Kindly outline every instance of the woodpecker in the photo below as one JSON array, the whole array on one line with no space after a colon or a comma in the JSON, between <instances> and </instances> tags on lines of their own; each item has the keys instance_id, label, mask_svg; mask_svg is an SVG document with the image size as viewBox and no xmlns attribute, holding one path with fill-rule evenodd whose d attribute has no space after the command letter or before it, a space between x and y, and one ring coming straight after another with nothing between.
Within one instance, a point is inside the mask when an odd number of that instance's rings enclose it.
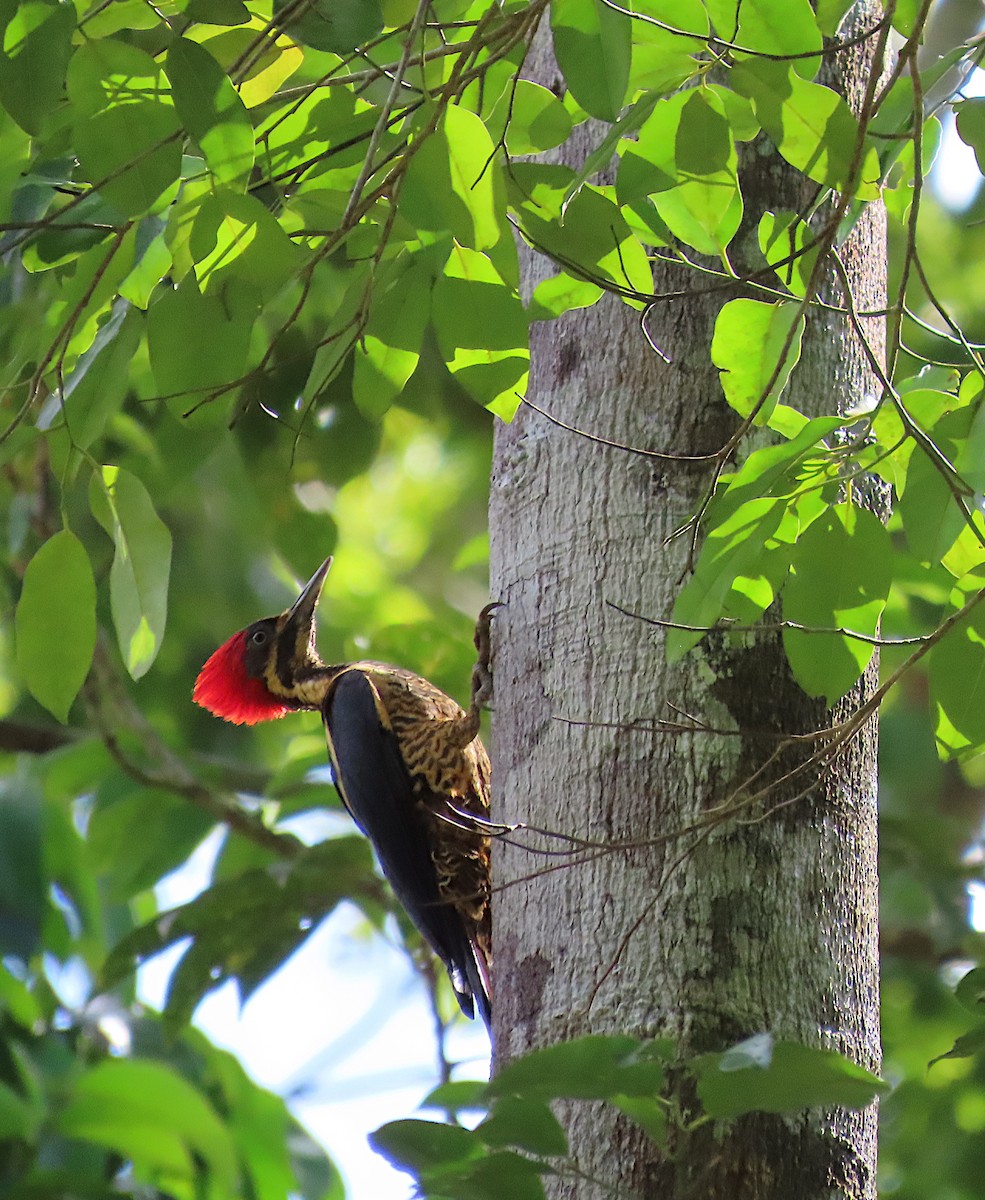
<instances>
[{"instance_id":1,"label":"woodpecker","mask_svg":"<svg viewBox=\"0 0 985 1200\"><path fill-rule=\"evenodd\" d=\"M490 834L497 828L488 821L490 768L488 756L479 736L480 710L490 696L489 629L494 603L483 609L476 627L477 664L473 671L470 707L466 710L423 677L405 669L371 661L326 665L317 655L315 612L332 559L321 564L290 609L257 621L227 640L205 663L194 686L194 701L227 722L251 725L304 709L321 712L337 790L353 821L368 838L397 899L446 968L461 1009L470 1018L477 1007L488 1028L491 1017Z\"/></svg>"}]
</instances>

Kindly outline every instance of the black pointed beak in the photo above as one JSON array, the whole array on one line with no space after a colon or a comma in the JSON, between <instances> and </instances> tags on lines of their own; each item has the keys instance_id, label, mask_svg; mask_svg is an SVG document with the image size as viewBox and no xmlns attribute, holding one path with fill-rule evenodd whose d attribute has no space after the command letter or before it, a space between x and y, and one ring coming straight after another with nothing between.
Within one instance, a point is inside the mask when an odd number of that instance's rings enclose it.
<instances>
[{"instance_id":1,"label":"black pointed beak","mask_svg":"<svg viewBox=\"0 0 985 1200\"><path fill-rule=\"evenodd\" d=\"M332 558L328 557L321 565L305 586L298 598L288 612L285 625L291 625L299 630L304 629L310 630L313 625L315 611L326 578L332 564Z\"/></svg>"}]
</instances>

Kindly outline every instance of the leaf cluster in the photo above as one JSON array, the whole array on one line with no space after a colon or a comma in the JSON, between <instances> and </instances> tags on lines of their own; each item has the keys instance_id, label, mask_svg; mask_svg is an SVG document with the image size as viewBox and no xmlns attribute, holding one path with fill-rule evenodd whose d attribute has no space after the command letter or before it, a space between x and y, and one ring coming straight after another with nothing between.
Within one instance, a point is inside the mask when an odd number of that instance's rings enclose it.
<instances>
[{"instance_id":1,"label":"leaf cluster","mask_svg":"<svg viewBox=\"0 0 985 1200\"><path fill-rule=\"evenodd\" d=\"M681 1136L707 1121L728 1120L756 1111L793 1113L808 1107L832 1106L863 1107L886 1086L878 1078L833 1051L777 1040L764 1032L722 1052L681 1063L671 1039L642 1042L630 1036L590 1035L530 1052L503 1067L488 1085L459 1081L440 1086L427 1097L421 1107L443 1109L450 1115L480 1112L484 1117L472 1128L420 1120L402 1120L383 1126L372 1136L375 1146L397 1165L413 1174L423 1196L438 1200L493 1200L504 1195L504 1185L521 1200L543 1200L543 1175L578 1175L562 1128L550 1107L553 1101L601 1102L634 1123L662 1150L682 1154ZM670 1073L687 1076L699 1099L692 1112L683 1113L662 1094Z\"/></svg>"}]
</instances>

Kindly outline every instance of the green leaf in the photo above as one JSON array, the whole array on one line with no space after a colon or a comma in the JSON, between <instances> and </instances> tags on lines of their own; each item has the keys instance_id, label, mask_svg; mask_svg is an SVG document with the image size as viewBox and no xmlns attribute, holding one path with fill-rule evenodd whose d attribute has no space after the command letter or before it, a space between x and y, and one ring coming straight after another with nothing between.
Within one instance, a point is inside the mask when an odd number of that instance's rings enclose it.
<instances>
[{"instance_id":1,"label":"green leaf","mask_svg":"<svg viewBox=\"0 0 985 1200\"><path fill-rule=\"evenodd\" d=\"M379 0L316 0L299 11L290 0L274 0L274 14L286 10L287 29L291 36L302 43L319 50L345 54L372 40L383 29L383 18Z\"/></svg>"},{"instance_id":2,"label":"green leaf","mask_svg":"<svg viewBox=\"0 0 985 1200\"><path fill-rule=\"evenodd\" d=\"M738 183L738 161L732 132L721 95L707 89L691 89L659 102L641 127L637 140L626 144L617 177L616 191L622 205L633 204L649 196L658 214L676 236L702 253L717 255L723 251L737 231L744 210Z\"/></svg>"},{"instance_id":3,"label":"green leaf","mask_svg":"<svg viewBox=\"0 0 985 1200\"><path fill-rule=\"evenodd\" d=\"M657 95L671 95L698 71L697 58L710 29L708 14L700 0L634 0L633 5L621 5L634 11L632 58L629 87L630 96L640 91ZM676 30L688 31L697 37L691 38L681 36Z\"/></svg>"},{"instance_id":4,"label":"green leaf","mask_svg":"<svg viewBox=\"0 0 985 1200\"><path fill-rule=\"evenodd\" d=\"M458 1164L468 1163L484 1156L485 1152L481 1140L475 1132L457 1126L412 1119L389 1122L371 1134L369 1140L374 1149L399 1168L422 1172L438 1167L443 1168Z\"/></svg>"},{"instance_id":5,"label":"green leaf","mask_svg":"<svg viewBox=\"0 0 985 1200\"><path fill-rule=\"evenodd\" d=\"M889 534L875 515L848 502L834 505L797 540L789 578L783 590L784 619L817 628L843 628L868 636L875 636L892 581L892 546ZM866 668L875 650L873 644L836 634L783 629L784 646L797 682L811 695L824 697L829 704L843 696Z\"/></svg>"},{"instance_id":6,"label":"green leaf","mask_svg":"<svg viewBox=\"0 0 985 1200\"><path fill-rule=\"evenodd\" d=\"M431 294L435 280L435 262L423 255L418 255L403 264L404 269L380 296L378 282L371 315L363 337L357 346L354 357L353 397L361 412L372 419L380 418L400 394L417 367L426 329L431 316Z\"/></svg>"},{"instance_id":7,"label":"green leaf","mask_svg":"<svg viewBox=\"0 0 985 1200\"><path fill-rule=\"evenodd\" d=\"M103 433L107 423L122 406L129 387L132 362L141 339L143 324L138 314L129 311L122 302L115 306L111 316L101 328L89 350L79 358L73 370L64 381L63 398L65 417L74 445L86 450Z\"/></svg>"},{"instance_id":8,"label":"green leaf","mask_svg":"<svg viewBox=\"0 0 985 1200\"><path fill-rule=\"evenodd\" d=\"M245 284L264 300L272 299L301 268L304 262L304 254L291 240L269 209L253 196L240 194L224 188L218 188L203 199L194 219L188 245L201 291L207 296L223 298L234 295Z\"/></svg>"},{"instance_id":9,"label":"green leaf","mask_svg":"<svg viewBox=\"0 0 985 1200\"><path fill-rule=\"evenodd\" d=\"M568 1153L567 1139L561 1126L546 1102L533 1098L504 1095L496 1100L488 1118L476 1127L476 1132L486 1145L494 1148L512 1146L543 1156L562 1156Z\"/></svg>"},{"instance_id":10,"label":"green leaf","mask_svg":"<svg viewBox=\"0 0 985 1200\"><path fill-rule=\"evenodd\" d=\"M92 475L90 496L93 513L113 540L115 549L110 576L111 607L121 653L126 666L133 679L142 678L158 654L166 625L168 584L170 575L172 541L170 533L158 516L143 484L132 474L116 466L103 466L100 475Z\"/></svg>"},{"instance_id":11,"label":"green leaf","mask_svg":"<svg viewBox=\"0 0 985 1200\"><path fill-rule=\"evenodd\" d=\"M985 750L985 603L979 603L967 616L953 627L929 652L929 675L931 699L936 709L936 738L940 758L967 757ZM959 582L951 596L955 607L963 606L972 594L985 586L985 579L973 574Z\"/></svg>"},{"instance_id":12,"label":"green leaf","mask_svg":"<svg viewBox=\"0 0 985 1200\"><path fill-rule=\"evenodd\" d=\"M773 494L784 495L783 486L789 483L796 468L809 456L816 456L824 452L824 439L846 423L846 417L821 417L810 420L787 442L753 451L738 470L729 480L725 492L715 499L709 515L709 526L714 526L749 500Z\"/></svg>"},{"instance_id":13,"label":"green leaf","mask_svg":"<svg viewBox=\"0 0 985 1200\"><path fill-rule=\"evenodd\" d=\"M941 419L967 406L968 402L955 394L958 385L955 380L933 377L934 368L922 371L919 376L902 380L898 386L902 402L912 421L926 432L932 431ZM896 488L901 500L907 483L909 464L915 450L918 456L925 456L914 439L906 435L902 419L895 404L885 403L876 412L873 421L873 430L881 447L890 457L877 467ZM950 437L956 437L960 444L966 438L971 417L966 411L961 417L953 416L953 422L941 427L950 434L944 453L952 455L957 447ZM940 442L940 434L935 430L934 441Z\"/></svg>"},{"instance_id":14,"label":"green leaf","mask_svg":"<svg viewBox=\"0 0 985 1200\"><path fill-rule=\"evenodd\" d=\"M943 560L966 525L964 514L940 467L922 447L910 442L908 455L898 453L895 457L898 464L905 465L906 471L897 508L911 549L919 561L936 562ZM982 472L985 462L975 459L974 453L980 447L983 422L968 407L948 412L935 421L933 409L918 423L925 428L932 427L933 440L942 455L956 467L958 456L966 482L980 489L985 482ZM921 390L903 397L912 417L926 408L923 402L939 399L943 405L955 405L956 399L948 394Z\"/></svg>"},{"instance_id":15,"label":"green leaf","mask_svg":"<svg viewBox=\"0 0 985 1200\"><path fill-rule=\"evenodd\" d=\"M84 1072L76 1081L64 1106L55 1116L54 1126L64 1136L110 1147L132 1161L137 1180L155 1184L161 1176L175 1176L187 1185L195 1181L198 1171L193 1156L202 1158L214 1173L218 1184L227 1189L236 1187L238 1169L231 1134L204 1096L165 1064L150 1061L117 1059L104 1061Z\"/></svg>"},{"instance_id":16,"label":"green leaf","mask_svg":"<svg viewBox=\"0 0 985 1200\"><path fill-rule=\"evenodd\" d=\"M92 661L96 641L95 584L87 553L79 539L68 530L62 530L43 544L27 566L15 617L17 661L20 673L31 694L62 723L67 722L69 710L87 675Z\"/></svg>"},{"instance_id":17,"label":"green leaf","mask_svg":"<svg viewBox=\"0 0 985 1200\"><path fill-rule=\"evenodd\" d=\"M431 1091L421 1103L421 1108L435 1108L451 1112L474 1111L486 1111L488 1104L486 1097L487 1081L471 1080L456 1080L440 1085Z\"/></svg>"},{"instance_id":18,"label":"green leaf","mask_svg":"<svg viewBox=\"0 0 985 1200\"><path fill-rule=\"evenodd\" d=\"M643 1043L627 1035L590 1035L533 1051L505 1066L488 1085L490 1096L517 1095L530 1099L551 1099L565 1097L588 1099L607 1099L616 1095L636 1096L656 1094L662 1086L666 1064L674 1055L674 1044L666 1039Z\"/></svg>"},{"instance_id":19,"label":"green leaf","mask_svg":"<svg viewBox=\"0 0 985 1200\"><path fill-rule=\"evenodd\" d=\"M45 1114L21 1096L5 1083L0 1082L0 1139L29 1142L33 1140Z\"/></svg>"},{"instance_id":20,"label":"green leaf","mask_svg":"<svg viewBox=\"0 0 985 1200\"><path fill-rule=\"evenodd\" d=\"M22 1028L31 1029L44 1019L42 1008L30 988L6 966L0 964L0 1010ZM3 910L7 920L16 907L9 901L19 895L18 882L15 878L17 870L5 870L0 876L0 889L3 893ZM36 828L27 847L28 853L20 867L34 860L31 867L40 866L40 829ZM44 884L38 872L32 882L36 885L38 926L40 932L40 919L44 905ZM16 856L17 850L5 838L0 842L9 858L4 867L14 866L20 861ZM31 946L26 954L11 950L5 937L1 944L3 955L14 953L26 960L34 952L35 946ZM6 824L7 811L0 813L0 824ZM38 826L36 815L41 806L36 806L34 825ZM33 857L29 847L31 841L34 846ZM5 798L5 806L10 800L9 793Z\"/></svg>"},{"instance_id":21,"label":"green leaf","mask_svg":"<svg viewBox=\"0 0 985 1200\"><path fill-rule=\"evenodd\" d=\"M979 1056L985 1049L985 1023L973 1029L957 1038L950 1050L931 1059L928 1064L928 1069L937 1063L946 1059L959 1059Z\"/></svg>"},{"instance_id":22,"label":"green leaf","mask_svg":"<svg viewBox=\"0 0 985 1200\"><path fill-rule=\"evenodd\" d=\"M564 187L550 198L558 204L557 214L536 202L537 188L531 200L518 199L518 212L524 234L537 248L551 257L572 276L583 275L587 281L599 284L610 283L619 291L646 297L652 293L652 274L648 258L640 242L631 232L618 206L592 186L585 186L573 197L561 215L560 208ZM521 169L524 164L516 164L513 170L521 184L527 177ZM564 182L570 182L571 174L564 174Z\"/></svg>"},{"instance_id":23,"label":"green leaf","mask_svg":"<svg viewBox=\"0 0 985 1200\"><path fill-rule=\"evenodd\" d=\"M176 289L165 292L148 310L147 333L151 368L160 393L166 396L178 394L196 401L201 394L238 380L246 370L254 314L245 308L232 307L218 297L201 295L194 276L187 276Z\"/></svg>"},{"instance_id":24,"label":"green leaf","mask_svg":"<svg viewBox=\"0 0 985 1200\"><path fill-rule=\"evenodd\" d=\"M736 92L751 98L757 118L783 158L813 181L843 191L851 184L857 199L870 200L878 197L881 170L876 149L870 145L864 148L858 175L852 179L853 154L858 132L858 125L845 100L831 89L802 79L789 65L763 60L740 62L730 71L730 82Z\"/></svg>"},{"instance_id":25,"label":"green leaf","mask_svg":"<svg viewBox=\"0 0 985 1200\"><path fill-rule=\"evenodd\" d=\"M630 18L597 0L553 0L549 10L555 55L569 89L582 108L591 115L607 121L616 121L625 100L631 62L632 27Z\"/></svg>"},{"instance_id":26,"label":"green leaf","mask_svg":"<svg viewBox=\"0 0 985 1200\"><path fill-rule=\"evenodd\" d=\"M822 34L828 37L834 37L844 18L853 5L853 0L818 0L815 6L815 15L818 26Z\"/></svg>"},{"instance_id":27,"label":"green leaf","mask_svg":"<svg viewBox=\"0 0 985 1200\"><path fill-rule=\"evenodd\" d=\"M573 309L593 306L604 294L604 289L590 282L574 278L565 273L559 273L540 282L534 290L527 312L530 320L551 320Z\"/></svg>"},{"instance_id":28,"label":"green leaf","mask_svg":"<svg viewBox=\"0 0 985 1200\"><path fill-rule=\"evenodd\" d=\"M643 96L628 107L615 123L611 126L600 143L587 157L565 192L564 201L565 205L591 177L606 169L624 138L629 146L636 145L630 138L645 122L659 99L659 95L651 93Z\"/></svg>"},{"instance_id":29,"label":"green leaf","mask_svg":"<svg viewBox=\"0 0 985 1200\"><path fill-rule=\"evenodd\" d=\"M870 1072L836 1052L791 1042L773 1042L769 1035L758 1035L722 1054L703 1056L692 1064L698 1079L698 1094L707 1113L713 1117L730 1118L754 1111L781 1113L797 1111L804 1108L835 1106L853 1108L864 1108L881 1092L888 1090L888 1085ZM742 1047L749 1045L748 1054Z\"/></svg>"},{"instance_id":30,"label":"green leaf","mask_svg":"<svg viewBox=\"0 0 985 1200\"><path fill-rule=\"evenodd\" d=\"M19 3L15 0L3 0L0 10L0 102L17 123L29 134L40 134L43 120L56 106L61 98L76 25L76 13L73 5L50 0L33 0L29 3Z\"/></svg>"},{"instance_id":31,"label":"green leaf","mask_svg":"<svg viewBox=\"0 0 985 1200\"><path fill-rule=\"evenodd\" d=\"M985 967L976 967L964 975L957 985L955 992L955 997L962 1006L975 1015L981 1017L985 1012Z\"/></svg>"},{"instance_id":32,"label":"green leaf","mask_svg":"<svg viewBox=\"0 0 985 1200\"><path fill-rule=\"evenodd\" d=\"M505 129L505 142L508 153L515 156L540 153L564 143L572 130L572 121L564 106L549 89L527 80L519 79L514 88L506 88L487 124L495 130L501 123Z\"/></svg>"},{"instance_id":33,"label":"green leaf","mask_svg":"<svg viewBox=\"0 0 985 1200\"><path fill-rule=\"evenodd\" d=\"M816 486L819 466L811 460L823 454L823 439L845 422L841 418L817 418L805 424L791 441L752 452L712 503L706 517L707 533L694 574L677 597L673 612L673 621L702 628L694 630L668 630L666 641L667 660L674 663L705 636L701 629L714 626L723 614L751 620L769 604L786 569L786 544L796 540L802 524L809 525L823 508L817 501L808 504L808 492L793 501L790 494L803 491L797 472L809 464L813 482Z\"/></svg>"},{"instance_id":34,"label":"green leaf","mask_svg":"<svg viewBox=\"0 0 985 1200\"><path fill-rule=\"evenodd\" d=\"M141 0L116 0L113 4L105 8L92 8L86 11L84 19L84 34L89 39L105 38L124 30L140 30L151 29L160 24L161 16ZM190 7L184 11L190 12Z\"/></svg>"},{"instance_id":35,"label":"green leaf","mask_svg":"<svg viewBox=\"0 0 985 1200\"><path fill-rule=\"evenodd\" d=\"M376 115L372 108L356 114L354 95L346 89L336 88L328 95L318 93L280 107L275 107L258 122L256 140L259 166L272 176L281 176L313 158L326 152L330 146L364 133L368 137L373 128L369 119ZM426 152L425 145L418 153Z\"/></svg>"},{"instance_id":36,"label":"green leaf","mask_svg":"<svg viewBox=\"0 0 985 1200\"><path fill-rule=\"evenodd\" d=\"M207 165L217 182L244 188L254 165L254 134L251 120L244 104L226 73L207 50L186 38L178 38L168 47L166 69L172 85L175 106L185 128L201 149Z\"/></svg>"},{"instance_id":37,"label":"green leaf","mask_svg":"<svg viewBox=\"0 0 985 1200\"><path fill-rule=\"evenodd\" d=\"M721 382L728 404L745 418L755 413L755 424L766 425L799 358L805 321L796 304L769 304L749 299L738 299L726 303L717 316L710 355L721 374Z\"/></svg>"},{"instance_id":38,"label":"green leaf","mask_svg":"<svg viewBox=\"0 0 985 1200\"><path fill-rule=\"evenodd\" d=\"M814 238L812 229L793 212L781 211L776 213L767 212L761 217L758 230L759 246L766 260L773 268L780 280L792 294L801 298L805 296L818 254L818 247L810 244Z\"/></svg>"},{"instance_id":39,"label":"green leaf","mask_svg":"<svg viewBox=\"0 0 985 1200\"><path fill-rule=\"evenodd\" d=\"M676 662L705 636L705 630L714 626L722 615L726 600L737 576L754 576L768 540L777 532L786 510L786 503L782 498L758 497L747 501L711 527L704 541L694 573L679 593L673 607L672 620L676 623L698 628L692 630L668 629L666 639L666 653L669 663Z\"/></svg>"},{"instance_id":40,"label":"green leaf","mask_svg":"<svg viewBox=\"0 0 985 1200\"><path fill-rule=\"evenodd\" d=\"M476 1161L432 1169L420 1175L427 1195L445 1197L449 1200L502 1200L505 1196L512 1200L544 1200L545 1194L540 1176L551 1171L537 1162L511 1151L495 1151Z\"/></svg>"},{"instance_id":41,"label":"green leaf","mask_svg":"<svg viewBox=\"0 0 985 1200\"><path fill-rule=\"evenodd\" d=\"M615 1096L611 1101L617 1108L642 1128L653 1143L660 1147L665 1147L667 1142L668 1116L668 1108L666 1103L661 1103L658 1099L644 1096Z\"/></svg>"},{"instance_id":42,"label":"green leaf","mask_svg":"<svg viewBox=\"0 0 985 1200\"><path fill-rule=\"evenodd\" d=\"M101 195L127 218L162 209L175 197L181 164L180 125L163 71L149 54L111 38L86 43L77 50L68 68L68 90L77 116L72 139L85 178L100 187Z\"/></svg>"},{"instance_id":43,"label":"green leaf","mask_svg":"<svg viewBox=\"0 0 985 1200\"><path fill-rule=\"evenodd\" d=\"M196 847L214 826L213 818L180 799L166 793L136 786L132 780L109 771L100 784L86 829L86 842L93 868L98 874L109 898L115 901L123 901L154 886L167 874L181 866Z\"/></svg>"},{"instance_id":44,"label":"green leaf","mask_svg":"<svg viewBox=\"0 0 985 1200\"><path fill-rule=\"evenodd\" d=\"M724 39L763 55L801 54L822 49L822 35L809 0L726 0L706 0L707 7L718 34ZM795 60L792 65L799 75L810 80L817 72L821 59L813 57ZM742 61L744 56L736 50L736 61Z\"/></svg>"},{"instance_id":45,"label":"green leaf","mask_svg":"<svg viewBox=\"0 0 985 1200\"><path fill-rule=\"evenodd\" d=\"M893 16L892 20L893 28L906 38L910 37L918 20L924 16L924 8L920 0L898 0L893 7Z\"/></svg>"},{"instance_id":46,"label":"green leaf","mask_svg":"<svg viewBox=\"0 0 985 1200\"><path fill-rule=\"evenodd\" d=\"M505 202L499 182L500 172L494 169L495 148L484 123L473 113L457 105L449 106L439 127L411 159L399 198L400 213L418 229L441 233L450 232L461 245L478 250L490 248L498 243L505 228Z\"/></svg>"},{"instance_id":47,"label":"green leaf","mask_svg":"<svg viewBox=\"0 0 985 1200\"><path fill-rule=\"evenodd\" d=\"M435 284L433 295L433 320L440 348L449 370L475 399L506 420L511 419L519 403L515 393L525 391L529 361L527 315L515 290L504 282L487 256L457 245L447 263L445 274Z\"/></svg>"}]
</instances>

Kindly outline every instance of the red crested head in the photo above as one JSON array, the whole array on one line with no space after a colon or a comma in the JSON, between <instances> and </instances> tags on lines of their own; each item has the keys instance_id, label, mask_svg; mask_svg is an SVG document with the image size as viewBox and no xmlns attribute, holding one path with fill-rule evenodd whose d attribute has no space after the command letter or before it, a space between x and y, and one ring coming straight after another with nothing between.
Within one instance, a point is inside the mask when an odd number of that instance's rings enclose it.
<instances>
[{"instance_id":1,"label":"red crested head","mask_svg":"<svg viewBox=\"0 0 985 1200\"><path fill-rule=\"evenodd\" d=\"M291 710L281 699L270 692L262 680L252 677L247 670L247 630L241 630L215 651L202 668L196 681L193 693L193 700L216 716L233 723L250 725L282 717Z\"/></svg>"}]
</instances>

